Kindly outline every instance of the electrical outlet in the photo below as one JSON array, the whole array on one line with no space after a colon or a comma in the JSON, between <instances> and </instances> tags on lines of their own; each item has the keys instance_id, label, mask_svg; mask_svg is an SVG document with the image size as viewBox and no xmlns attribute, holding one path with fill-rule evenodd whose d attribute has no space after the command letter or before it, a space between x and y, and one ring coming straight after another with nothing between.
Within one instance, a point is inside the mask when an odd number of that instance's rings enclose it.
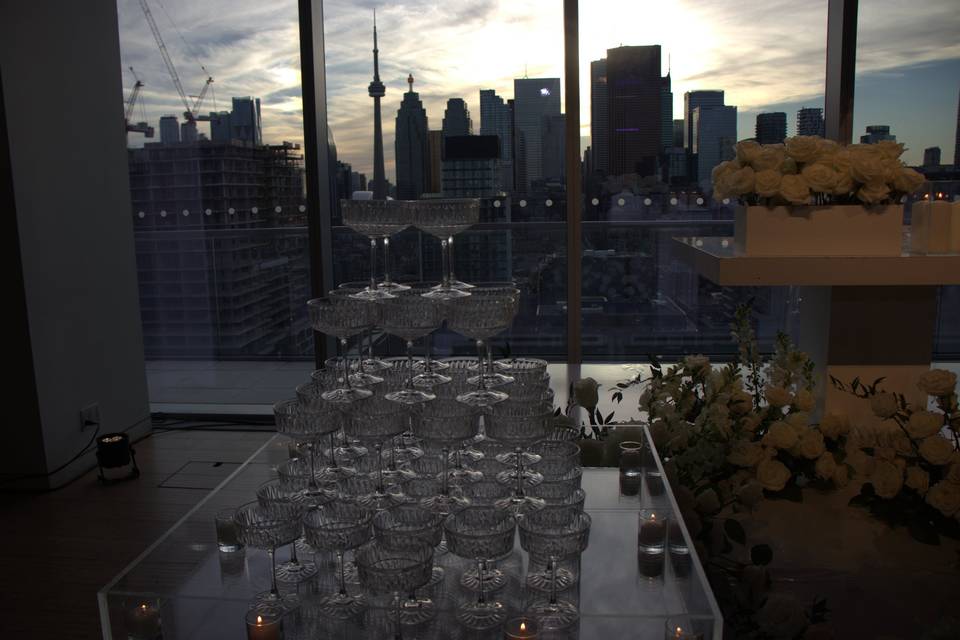
<instances>
[{"instance_id":1,"label":"electrical outlet","mask_svg":"<svg viewBox=\"0 0 960 640\"><path fill-rule=\"evenodd\" d=\"M81 409L79 413L81 432L91 427L96 427L100 425L100 413L99 404L95 402L89 404Z\"/></svg>"}]
</instances>

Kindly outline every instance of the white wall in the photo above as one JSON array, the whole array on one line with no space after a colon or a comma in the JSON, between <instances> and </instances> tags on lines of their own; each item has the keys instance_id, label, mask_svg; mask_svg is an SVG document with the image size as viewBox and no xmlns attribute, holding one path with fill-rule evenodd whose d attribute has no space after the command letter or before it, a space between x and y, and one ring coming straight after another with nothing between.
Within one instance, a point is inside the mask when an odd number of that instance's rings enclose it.
<instances>
[{"instance_id":1,"label":"white wall","mask_svg":"<svg viewBox=\"0 0 960 640\"><path fill-rule=\"evenodd\" d=\"M134 437L149 431L149 414L140 321L126 155L116 3L112 0L45 0L41 2L4 2L0 11L0 59L27 310L41 424L18 427L41 429L48 472L72 458L89 440L93 432L79 430L79 409L92 401L100 404L102 432L130 430ZM91 454L48 480L51 487L61 484L94 464Z\"/></svg>"}]
</instances>

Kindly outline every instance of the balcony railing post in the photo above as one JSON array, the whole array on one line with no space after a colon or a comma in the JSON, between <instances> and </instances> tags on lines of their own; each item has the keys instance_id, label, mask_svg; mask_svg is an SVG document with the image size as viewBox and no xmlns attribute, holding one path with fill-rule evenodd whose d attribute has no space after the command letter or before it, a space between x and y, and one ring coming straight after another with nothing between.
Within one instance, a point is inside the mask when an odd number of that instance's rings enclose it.
<instances>
[{"instance_id":1,"label":"balcony railing post","mask_svg":"<svg viewBox=\"0 0 960 640\"><path fill-rule=\"evenodd\" d=\"M826 60L825 107L824 111L825 125L825 137L843 144L851 144L853 136L853 118L858 8L858 0L828 0Z\"/></svg>"},{"instance_id":2,"label":"balcony railing post","mask_svg":"<svg viewBox=\"0 0 960 640\"><path fill-rule=\"evenodd\" d=\"M567 252L567 362L578 366L582 360L581 327L581 280L582 264L581 219L582 193L580 159L580 108L578 0L564 0L564 90L566 117L565 124L566 212Z\"/></svg>"}]
</instances>

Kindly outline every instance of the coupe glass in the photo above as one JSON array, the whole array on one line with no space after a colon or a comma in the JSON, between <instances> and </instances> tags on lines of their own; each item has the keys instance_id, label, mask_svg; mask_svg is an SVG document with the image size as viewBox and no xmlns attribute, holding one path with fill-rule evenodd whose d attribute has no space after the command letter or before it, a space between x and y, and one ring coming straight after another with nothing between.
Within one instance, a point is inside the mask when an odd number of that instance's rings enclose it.
<instances>
[{"instance_id":1,"label":"coupe glass","mask_svg":"<svg viewBox=\"0 0 960 640\"><path fill-rule=\"evenodd\" d=\"M532 358L515 358L495 360L492 366L495 370L514 378L514 382L510 389L510 397L519 399L539 397L549 386L550 377L546 372L548 361Z\"/></svg>"},{"instance_id":2,"label":"coupe glass","mask_svg":"<svg viewBox=\"0 0 960 640\"><path fill-rule=\"evenodd\" d=\"M515 469L500 472L497 476L497 481L506 486L513 487L513 492L509 496L496 501L494 506L499 509L509 511L518 518L528 513L543 509L546 503L542 498L526 494L527 489L534 487L542 482L542 475L536 472L532 472L524 468L525 460L522 450L518 446L512 457Z\"/></svg>"},{"instance_id":3,"label":"coupe glass","mask_svg":"<svg viewBox=\"0 0 960 640\"><path fill-rule=\"evenodd\" d=\"M461 287L454 287L452 281L453 266L450 252L453 236L475 225L479 220L480 199L432 199L409 202L410 218L413 225L441 241L443 280L438 287L421 295L440 300L453 300L471 295Z\"/></svg>"},{"instance_id":4,"label":"coupe glass","mask_svg":"<svg viewBox=\"0 0 960 640\"><path fill-rule=\"evenodd\" d=\"M396 628L394 638L403 639L402 630L405 616L401 604L401 593L412 593L418 588L430 583L433 577L433 547L424 544L409 548L398 549L375 543L368 543L359 549L356 554L357 563L361 584L367 589L376 593L392 593L394 597Z\"/></svg>"},{"instance_id":5,"label":"coupe glass","mask_svg":"<svg viewBox=\"0 0 960 640\"><path fill-rule=\"evenodd\" d=\"M344 552L358 547L372 538L373 513L353 504L337 502L303 514L303 524L307 540L316 549L335 552L337 560L339 591L323 598L319 603L320 611L326 615L335 618L350 618L362 612L366 604L365 598L362 594L350 595L346 588Z\"/></svg>"},{"instance_id":6,"label":"coupe glass","mask_svg":"<svg viewBox=\"0 0 960 640\"><path fill-rule=\"evenodd\" d=\"M529 464L546 478L556 478L564 476L580 465L580 449L577 443L551 440L543 440L534 443L527 448L527 452L539 456L539 460Z\"/></svg>"},{"instance_id":7,"label":"coupe glass","mask_svg":"<svg viewBox=\"0 0 960 640\"><path fill-rule=\"evenodd\" d=\"M399 337L405 341L406 347L408 377L404 388L384 395L386 399L404 404L417 404L435 399L435 394L414 387L412 346L414 341L431 333L443 324L443 308L440 302L415 295L399 295L381 302L382 309L381 326L384 332Z\"/></svg>"},{"instance_id":8,"label":"coupe glass","mask_svg":"<svg viewBox=\"0 0 960 640\"><path fill-rule=\"evenodd\" d=\"M581 487L582 477L582 469L579 467L573 467L566 473L560 476L544 476L541 482L537 486L530 488L530 494L540 498L544 500L548 503L558 503L563 501L573 494Z\"/></svg>"},{"instance_id":9,"label":"coupe glass","mask_svg":"<svg viewBox=\"0 0 960 640\"><path fill-rule=\"evenodd\" d=\"M543 591L548 591L555 586L557 590L563 590L573 585L577 578L569 570L560 568L558 563L561 559L581 554L588 546L591 521L589 514L558 510L544 510L537 513L528 515L519 522L520 538L521 547L530 554L531 562L542 563L546 560L546 570L542 572L529 572L527 578L527 584L532 588Z\"/></svg>"},{"instance_id":10,"label":"coupe glass","mask_svg":"<svg viewBox=\"0 0 960 640\"><path fill-rule=\"evenodd\" d=\"M449 306L447 311L449 328L466 337L476 340L478 357L478 370L483 371L484 341L508 329L512 323L516 313L514 298L470 294L469 298L464 298ZM493 405L506 399L509 394L487 388L485 378L481 375L478 379L478 389L458 396L457 400L471 406L482 407Z\"/></svg>"},{"instance_id":11,"label":"coupe glass","mask_svg":"<svg viewBox=\"0 0 960 640\"><path fill-rule=\"evenodd\" d=\"M512 445L524 447L529 446L537 441L545 439L549 434L554 421L553 412L540 410L535 415L528 415L528 410L524 407L517 409L513 407L495 407L493 413L485 415L485 430L488 436Z\"/></svg>"},{"instance_id":12,"label":"coupe glass","mask_svg":"<svg viewBox=\"0 0 960 640\"><path fill-rule=\"evenodd\" d=\"M494 364L491 345L488 339L485 345L486 369L482 360L476 364L477 375L469 378L468 382L474 385L479 385L481 376L487 388L491 388L513 383L516 378L496 368ZM520 291L513 282L484 282L476 285L471 291L471 295L491 297L502 300L510 300L512 305L511 318L516 316L519 308Z\"/></svg>"},{"instance_id":13,"label":"coupe glass","mask_svg":"<svg viewBox=\"0 0 960 640\"><path fill-rule=\"evenodd\" d=\"M377 471L367 474L354 476L341 483L341 487L344 493L350 496L354 502L365 509L377 511L391 508L411 501L403 493L401 485L402 480L398 479L389 482L383 477L382 458L379 459ZM376 454L379 456L379 449Z\"/></svg>"},{"instance_id":14,"label":"coupe glass","mask_svg":"<svg viewBox=\"0 0 960 640\"><path fill-rule=\"evenodd\" d=\"M443 517L439 514L428 512L415 505L405 505L386 511L379 512L374 519L374 530L377 541L386 548L400 550L415 550L424 545L436 548L442 541L442 527ZM434 617L436 609L433 599L428 596L420 597L412 589L401 607L401 620L403 625L413 625L422 623ZM431 581L443 580L443 568L434 567Z\"/></svg>"},{"instance_id":15,"label":"coupe glass","mask_svg":"<svg viewBox=\"0 0 960 640\"><path fill-rule=\"evenodd\" d=\"M260 485L257 490L257 501L264 509L273 509L298 514L319 503L308 503L303 493L296 491L288 491L277 479ZM276 579L282 582L299 582L307 579L317 574L317 565L311 561L300 561L297 555L296 539L291 545L291 552L290 559L276 567ZM333 497L324 497L327 502L332 501Z\"/></svg>"},{"instance_id":16,"label":"coupe glass","mask_svg":"<svg viewBox=\"0 0 960 640\"><path fill-rule=\"evenodd\" d=\"M447 517L444 526L448 547L451 553L476 562L476 570L466 570L461 578L461 585L478 593L477 601L461 605L457 618L463 625L473 629L488 629L502 624L506 617L506 608L502 603L490 598L487 594L505 586L507 578L502 571L489 565L490 560L508 555L513 549L515 521L508 513L489 507L470 507Z\"/></svg>"},{"instance_id":17,"label":"coupe glass","mask_svg":"<svg viewBox=\"0 0 960 640\"><path fill-rule=\"evenodd\" d=\"M291 610L297 606L296 596L291 594L281 596L277 584L275 553L277 547L292 543L300 536L301 526L299 509L290 509L273 507L265 508L256 501L240 506L234 516L237 526L238 540L247 546L267 550L271 565L271 586L269 591L258 594L255 598L254 607L269 607L287 611Z\"/></svg>"},{"instance_id":18,"label":"coupe glass","mask_svg":"<svg viewBox=\"0 0 960 640\"><path fill-rule=\"evenodd\" d=\"M356 386L368 387L384 382L383 378L367 371L368 367L372 371L377 372L381 371L388 366L380 360L375 359L373 355L373 332L379 322L379 305L372 303L368 305L366 317L368 324L362 329L357 346L358 356L355 371L351 376L351 383ZM328 292L328 296L333 299L342 298L356 299L354 294L361 293L365 288L346 283ZM363 358L363 345L365 336L368 340L368 358Z\"/></svg>"},{"instance_id":19,"label":"coupe glass","mask_svg":"<svg viewBox=\"0 0 960 640\"><path fill-rule=\"evenodd\" d=\"M307 477L307 485L301 489L305 496L314 500L323 501L336 495L330 489L321 487L318 481L318 474L316 468L316 454L319 449L320 439L339 430L342 425L342 414L323 400L315 383L308 383L297 388L298 399L283 401L274 405L275 426L278 432L305 444L309 466L309 473ZM326 479L325 475L321 473L320 477Z\"/></svg>"},{"instance_id":20,"label":"coupe glass","mask_svg":"<svg viewBox=\"0 0 960 640\"><path fill-rule=\"evenodd\" d=\"M370 238L370 251L371 271L369 287L352 295L356 298L375 301L389 298L398 291L405 290L404 286L392 282L389 273L389 237L410 226L408 210L402 202L393 200L341 200L341 208L344 224L356 231ZM376 280L376 266L377 240L382 238L384 245L384 281L378 284Z\"/></svg>"},{"instance_id":21,"label":"coupe glass","mask_svg":"<svg viewBox=\"0 0 960 640\"><path fill-rule=\"evenodd\" d=\"M325 334L339 338L342 350L343 366L343 387L326 392L321 396L328 402L347 404L370 397L374 393L368 389L351 385L347 354L347 339L360 333L372 323L370 319L375 312L370 302L343 297L332 297L311 299L307 302L311 323L314 329Z\"/></svg>"}]
</instances>

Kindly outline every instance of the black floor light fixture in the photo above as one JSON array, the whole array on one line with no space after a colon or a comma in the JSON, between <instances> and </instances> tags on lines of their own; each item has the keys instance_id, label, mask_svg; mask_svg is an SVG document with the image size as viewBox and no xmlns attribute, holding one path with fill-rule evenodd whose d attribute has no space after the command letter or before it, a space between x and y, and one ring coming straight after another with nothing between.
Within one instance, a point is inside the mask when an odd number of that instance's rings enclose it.
<instances>
[{"instance_id":1,"label":"black floor light fixture","mask_svg":"<svg viewBox=\"0 0 960 640\"><path fill-rule=\"evenodd\" d=\"M107 484L137 478L140 474L135 458L135 451L130 445L129 436L125 433L108 433L97 438L97 458L99 469L98 478L102 484ZM117 477L107 477L104 473L104 469L114 469L127 466L131 466L128 474Z\"/></svg>"}]
</instances>

